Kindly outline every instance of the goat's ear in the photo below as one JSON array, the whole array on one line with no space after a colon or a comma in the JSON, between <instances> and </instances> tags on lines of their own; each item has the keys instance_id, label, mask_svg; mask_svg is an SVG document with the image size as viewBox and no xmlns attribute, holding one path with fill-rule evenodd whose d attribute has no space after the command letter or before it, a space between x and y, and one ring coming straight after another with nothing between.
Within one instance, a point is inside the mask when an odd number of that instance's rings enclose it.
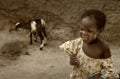
<instances>
[{"instance_id":1,"label":"goat's ear","mask_svg":"<svg viewBox=\"0 0 120 79\"><path fill-rule=\"evenodd\" d=\"M44 27L46 25L45 21L42 19L41 18L41 23Z\"/></svg>"},{"instance_id":2,"label":"goat's ear","mask_svg":"<svg viewBox=\"0 0 120 79\"><path fill-rule=\"evenodd\" d=\"M16 26L20 24L18 21L15 25L16 25Z\"/></svg>"}]
</instances>

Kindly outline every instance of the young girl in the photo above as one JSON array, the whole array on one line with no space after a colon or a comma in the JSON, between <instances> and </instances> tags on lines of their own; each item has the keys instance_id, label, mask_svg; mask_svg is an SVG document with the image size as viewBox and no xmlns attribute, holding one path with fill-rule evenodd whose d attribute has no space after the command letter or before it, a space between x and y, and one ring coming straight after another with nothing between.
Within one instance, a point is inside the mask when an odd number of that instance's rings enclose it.
<instances>
[{"instance_id":1,"label":"young girl","mask_svg":"<svg viewBox=\"0 0 120 79\"><path fill-rule=\"evenodd\" d=\"M113 62L111 57L111 53L109 47L102 41L98 38L99 35L104 28L106 21L106 15L102 12L98 10L88 10L82 15L81 20L81 24L82 26L80 28L80 37L77 39L65 42L65 43L60 46L61 49L65 49L63 50L70 55L70 65L74 66L73 67L73 70L71 74L70 79L118 79L119 77L115 70L114 69Z\"/></svg>"}]
</instances>

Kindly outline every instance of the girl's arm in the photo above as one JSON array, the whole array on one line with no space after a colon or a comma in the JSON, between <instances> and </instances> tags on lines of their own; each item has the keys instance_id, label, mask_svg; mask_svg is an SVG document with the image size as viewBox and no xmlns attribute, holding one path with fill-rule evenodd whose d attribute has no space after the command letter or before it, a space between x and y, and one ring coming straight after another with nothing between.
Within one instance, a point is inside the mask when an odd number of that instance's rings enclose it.
<instances>
[{"instance_id":1,"label":"girl's arm","mask_svg":"<svg viewBox=\"0 0 120 79\"><path fill-rule=\"evenodd\" d=\"M102 59L102 65L101 76L99 77L102 77L104 79L119 79L119 77L117 73L114 68L113 62L111 57L104 59Z\"/></svg>"}]
</instances>

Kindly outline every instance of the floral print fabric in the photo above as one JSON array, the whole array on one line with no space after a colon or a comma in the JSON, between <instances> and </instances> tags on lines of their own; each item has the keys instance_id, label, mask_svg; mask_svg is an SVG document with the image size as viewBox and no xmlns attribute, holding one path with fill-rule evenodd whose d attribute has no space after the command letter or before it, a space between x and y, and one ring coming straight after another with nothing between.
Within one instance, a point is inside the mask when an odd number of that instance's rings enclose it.
<instances>
[{"instance_id":1,"label":"floral print fabric","mask_svg":"<svg viewBox=\"0 0 120 79\"><path fill-rule=\"evenodd\" d=\"M65 49L64 50L67 54L71 55L71 52L78 55L76 56L78 57L80 62L80 66L78 67L79 66L75 66L74 65L73 70L70 76L70 79L88 79L90 77L95 77L97 79L98 77L102 77L104 79L118 79L119 76L118 75L115 71L114 68L113 64L112 59L111 57L106 59L95 59L90 57L86 55L82 49L82 46L83 42L81 38L79 38L74 40L68 41L64 43L60 46L61 49Z\"/></svg>"}]
</instances>

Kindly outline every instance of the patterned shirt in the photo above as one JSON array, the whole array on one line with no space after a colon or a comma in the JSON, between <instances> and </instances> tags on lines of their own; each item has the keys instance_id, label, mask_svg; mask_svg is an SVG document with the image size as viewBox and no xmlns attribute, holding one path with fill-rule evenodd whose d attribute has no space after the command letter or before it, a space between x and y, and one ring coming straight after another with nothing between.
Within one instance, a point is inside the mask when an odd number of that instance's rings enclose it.
<instances>
[{"instance_id":1,"label":"patterned shirt","mask_svg":"<svg viewBox=\"0 0 120 79\"><path fill-rule=\"evenodd\" d=\"M75 65L74 64L73 70L71 74L70 79L88 79L90 77L96 77L94 78L102 77L104 79L119 79L119 77L114 68L113 61L112 63L112 59L111 57L104 59L98 59L92 58L86 55L83 50L82 48L83 42L81 38L79 38L74 40L68 41L64 43L60 46L61 49L65 49L64 50L67 54L71 55L72 53L77 54L77 58L78 57L80 62L80 66L79 67Z\"/></svg>"}]
</instances>

